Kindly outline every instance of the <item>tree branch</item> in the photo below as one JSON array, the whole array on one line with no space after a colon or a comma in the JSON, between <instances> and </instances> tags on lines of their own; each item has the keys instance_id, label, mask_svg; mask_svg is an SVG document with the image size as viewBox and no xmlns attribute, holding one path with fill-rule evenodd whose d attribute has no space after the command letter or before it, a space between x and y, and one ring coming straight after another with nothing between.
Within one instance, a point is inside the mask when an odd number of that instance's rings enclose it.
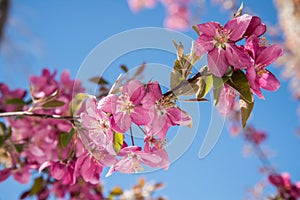
<instances>
[{"instance_id":1,"label":"tree branch","mask_svg":"<svg viewBox=\"0 0 300 200\"><path fill-rule=\"evenodd\" d=\"M79 119L79 116L62 116L58 115L42 114L34 113L26 111L18 111L14 112L6 112L0 113L0 118L3 117L12 117L25 116L36 117L45 118L60 119L73 121Z\"/></svg>"}]
</instances>

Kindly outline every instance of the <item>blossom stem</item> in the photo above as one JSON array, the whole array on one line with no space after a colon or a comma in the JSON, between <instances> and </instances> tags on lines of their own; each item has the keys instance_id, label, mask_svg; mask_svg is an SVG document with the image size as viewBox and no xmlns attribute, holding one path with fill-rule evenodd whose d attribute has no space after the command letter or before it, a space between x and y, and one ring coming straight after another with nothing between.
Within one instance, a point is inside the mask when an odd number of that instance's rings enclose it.
<instances>
[{"instance_id":1,"label":"blossom stem","mask_svg":"<svg viewBox=\"0 0 300 200\"><path fill-rule=\"evenodd\" d=\"M45 118L60 119L73 121L79 119L79 116L62 116L58 115L44 114L33 113L28 111L18 111L14 112L6 112L0 113L0 118L3 117L14 117L25 116L36 117Z\"/></svg>"},{"instance_id":2,"label":"blossom stem","mask_svg":"<svg viewBox=\"0 0 300 200\"><path fill-rule=\"evenodd\" d=\"M145 130L140 127L139 125L138 128L145 134L146 136L146 134Z\"/></svg>"},{"instance_id":3,"label":"blossom stem","mask_svg":"<svg viewBox=\"0 0 300 200\"><path fill-rule=\"evenodd\" d=\"M131 138L132 146L136 146L134 145L134 141L133 134L132 127L130 127L130 132Z\"/></svg>"},{"instance_id":4,"label":"blossom stem","mask_svg":"<svg viewBox=\"0 0 300 200\"><path fill-rule=\"evenodd\" d=\"M254 143L252 143L253 145L253 149L254 147L255 152L257 155L259 159L262 163L265 166L273 173L275 173L276 170L275 169L266 155L259 145L258 145Z\"/></svg>"}]
</instances>

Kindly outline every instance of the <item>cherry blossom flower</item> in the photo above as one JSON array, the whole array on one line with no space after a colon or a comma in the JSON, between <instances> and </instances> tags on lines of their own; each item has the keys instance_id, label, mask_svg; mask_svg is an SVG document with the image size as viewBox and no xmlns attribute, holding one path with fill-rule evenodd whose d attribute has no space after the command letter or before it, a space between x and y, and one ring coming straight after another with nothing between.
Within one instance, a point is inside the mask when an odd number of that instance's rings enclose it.
<instances>
[{"instance_id":1,"label":"cherry blossom flower","mask_svg":"<svg viewBox=\"0 0 300 200\"><path fill-rule=\"evenodd\" d=\"M25 97L26 93L26 91L21 89L10 90L10 89L6 84L2 83L0 83L0 112L4 112L4 111L8 112L15 111L18 109L18 105L14 104L9 104L8 101L10 100L17 99L21 99L21 100Z\"/></svg>"},{"instance_id":2,"label":"cherry blossom flower","mask_svg":"<svg viewBox=\"0 0 300 200\"><path fill-rule=\"evenodd\" d=\"M269 65L275 61L279 57L283 54L283 49L278 45L274 45L266 46L260 43L260 39L257 36L253 35L247 41L246 47L255 63L255 64L248 68L247 67L246 74L247 78L249 81L252 92L256 94L260 98L264 98L260 89L261 88L271 91L276 91L280 87L280 83L274 75L269 71L265 67Z\"/></svg>"},{"instance_id":3,"label":"cherry blossom flower","mask_svg":"<svg viewBox=\"0 0 300 200\"><path fill-rule=\"evenodd\" d=\"M61 180L63 185L74 184L75 184L76 180L76 179L74 176L74 167L75 163L73 162L66 163L60 162L55 162L47 161L40 166L39 170L40 174L42 170L50 166L50 173L52 177L58 180Z\"/></svg>"},{"instance_id":4,"label":"cherry blossom flower","mask_svg":"<svg viewBox=\"0 0 300 200\"><path fill-rule=\"evenodd\" d=\"M267 136L266 132L257 130L255 128L251 127L247 127L247 130L245 132L246 140L251 141L249 142L253 142L257 145L261 144L266 138Z\"/></svg>"},{"instance_id":5,"label":"cherry blossom flower","mask_svg":"<svg viewBox=\"0 0 300 200\"><path fill-rule=\"evenodd\" d=\"M147 166L154 167L165 167L163 162L162 161L164 158L160 155L155 152L154 153L148 152L143 152L141 148L142 147L134 146L129 146L120 150L119 154L117 155L121 156L121 158L117 163L112 166L106 176L110 176L113 172L117 171L121 173L129 173L129 174L138 172L143 170L142 164L149 165Z\"/></svg>"},{"instance_id":6,"label":"cherry blossom flower","mask_svg":"<svg viewBox=\"0 0 300 200\"><path fill-rule=\"evenodd\" d=\"M156 135L163 139L164 139L167 132L170 126L180 125L178 126L190 126L192 122L191 117L187 113L176 107L175 103L165 99L163 97L160 86L157 82L152 82L147 84L147 93L142 101L143 107L149 110L151 120L146 126L147 132L152 135Z\"/></svg>"},{"instance_id":7,"label":"cherry blossom flower","mask_svg":"<svg viewBox=\"0 0 300 200\"><path fill-rule=\"evenodd\" d=\"M235 91L229 86L226 84L224 84L224 86L222 90L220 95L220 99L218 105L218 109L221 114L225 116L227 116L234 110L234 106L236 95Z\"/></svg>"},{"instance_id":8,"label":"cherry blossom flower","mask_svg":"<svg viewBox=\"0 0 300 200\"><path fill-rule=\"evenodd\" d=\"M82 124L83 128L88 132L89 137L93 142L97 146L105 149L112 154L115 154L113 147L113 132L111 128L111 121L107 114L97 108L98 104L96 98L88 98L85 105L85 112L81 113L80 118L81 116Z\"/></svg>"},{"instance_id":9,"label":"cherry blossom flower","mask_svg":"<svg viewBox=\"0 0 300 200\"><path fill-rule=\"evenodd\" d=\"M271 174L269 177L269 179L270 183L277 187L279 197L284 198L282 199L297 200L299 197L300 199L300 183L293 184L290 179L290 175L288 173L284 173L280 175L278 174Z\"/></svg>"},{"instance_id":10,"label":"cherry blossom flower","mask_svg":"<svg viewBox=\"0 0 300 200\"><path fill-rule=\"evenodd\" d=\"M112 113L112 127L115 131L124 133L128 130L133 122L138 125L144 125L148 123L150 119L148 110L141 106L141 102L145 95L145 89L142 83L136 80L132 80L125 84L122 90L122 94L119 96L112 94L105 97L99 102L98 108L108 113Z\"/></svg>"},{"instance_id":11,"label":"cherry blossom flower","mask_svg":"<svg viewBox=\"0 0 300 200\"><path fill-rule=\"evenodd\" d=\"M208 52L207 59L209 68L213 75L221 77L225 74L228 69L230 65L238 69L244 69L251 66L252 62L249 55L245 49L241 46L238 46L234 43L242 39L251 21L252 17L245 14L241 16L231 20L226 23L224 27L216 22L210 22L197 25L200 32L200 35L197 41L197 51L199 55L203 55L204 53Z\"/></svg>"},{"instance_id":12,"label":"cherry blossom flower","mask_svg":"<svg viewBox=\"0 0 300 200\"><path fill-rule=\"evenodd\" d=\"M32 93L33 97L38 99L40 98L44 98L54 93L58 88L59 87L57 81L55 81L56 71L52 74L51 74L49 70L45 68L44 70L43 68L42 75L40 76L32 76L30 77L30 81L32 85Z\"/></svg>"},{"instance_id":13,"label":"cherry blossom flower","mask_svg":"<svg viewBox=\"0 0 300 200\"><path fill-rule=\"evenodd\" d=\"M156 1L158 0L128 0L128 4L130 8L133 12L137 12L144 8L152 8L156 5Z\"/></svg>"}]
</instances>

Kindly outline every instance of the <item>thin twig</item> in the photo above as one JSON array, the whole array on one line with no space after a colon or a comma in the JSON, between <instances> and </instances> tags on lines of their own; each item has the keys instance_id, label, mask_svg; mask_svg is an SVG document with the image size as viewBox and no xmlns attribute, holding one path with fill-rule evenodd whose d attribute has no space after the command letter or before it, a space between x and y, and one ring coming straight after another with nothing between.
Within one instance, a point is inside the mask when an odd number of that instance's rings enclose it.
<instances>
[{"instance_id":1,"label":"thin twig","mask_svg":"<svg viewBox=\"0 0 300 200\"><path fill-rule=\"evenodd\" d=\"M145 130L140 127L139 125L138 128L145 134L146 136L146 134Z\"/></svg>"},{"instance_id":2,"label":"thin twig","mask_svg":"<svg viewBox=\"0 0 300 200\"><path fill-rule=\"evenodd\" d=\"M62 116L58 115L42 114L34 113L26 111L17 111L15 112L6 112L0 113L0 118L3 117L15 117L24 116L37 117L44 118L61 119L73 121L79 119L79 116Z\"/></svg>"},{"instance_id":3,"label":"thin twig","mask_svg":"<svg viewBox=\"0 0 300 200\"><path fill-rule=\"evenodd\" d=\"M133 136L132 127L130 127L130 132L131 138L132 146L136 146L134 144L134 140Z\"/></svg>"}]
</instances>

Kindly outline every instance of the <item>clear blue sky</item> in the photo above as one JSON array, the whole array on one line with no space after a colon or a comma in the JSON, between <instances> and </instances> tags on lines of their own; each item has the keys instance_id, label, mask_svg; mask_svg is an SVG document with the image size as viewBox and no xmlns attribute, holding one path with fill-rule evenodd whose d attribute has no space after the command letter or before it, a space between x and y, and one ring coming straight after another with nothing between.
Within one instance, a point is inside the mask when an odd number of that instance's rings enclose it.
<instances>
[{"instance_id":1,"label":"clear blue sky","mask_svg":"<svg viewBox=\"0 0 300 200\"><path fill-rule=\"evenodd\" d=\"M165 13L161 5L152 10L145 10L135 15L129 9L126 1L63 1L59 0L47 1L30 0L26 1L17 0L13 2L11 13L13 25L9 27L10 38L15 44L14 51L7 57L0 56L0 80L14 88L21 87L28 87L28 78L30 74L40 74L42 68L47 67L51 69L56 69L60 72L65 69L69 69L73 77L89 52L101 42L113 35L133 28L148 27L162 27ZM170 200L195 199L242 199L248 187L251 187L262 178L258 170L261 165L256 157L244 158L242 152L244 141L240 138L234 139L230 136L225 128L217 144L209 156L202 160L198 158L199 149L204 137L209 121L206 117L209 112L210 103L200 105L201 115L200 127L196 137L189 149L175 162L171 165L168 171L159 170L155 172L139 175L128 175L116 174L108 178L102 176L102 180L105 184L105 188L110 188L117 185L127 188L136 183L138 177L144 177L148 180L163 181L167 186L158 193L167 196ZM296 111L298 105L289 91L287 82L283 81L280 90L275 93L264 92L266 101L257 99L253 115L250 122L260 129L268 131L269 137L265 145L276 151L276 156L271 160L279 170L290 172L294 180L300 180L300 162L295 155L300 154L299 139L295 134L298 123L298 117ZM277 20L276 11L270 1L256 1L244 0L245 5L249 7L265 21L275 24ZM128 63L113 62L116 66L122 64L135 65L144 61L149 62L167 63L171 65L175 57L165 57L154 52L148 55L140 56L130 56L120 60ZM22 190L29 188L29 185L22 186L10 179L9 181L0 184L0 199L17 199ZM224 22L229 18L228 14L213 6L208 4L206 9L201 18L201 22L213 20ZM191 31L185 33L196 40L196 35ZM280 70L271 66L273 71L279 76ZM16 31L17 26L21 31ZM118 72L112 76L117 76Z\"/></svg>"}]
</instances>

